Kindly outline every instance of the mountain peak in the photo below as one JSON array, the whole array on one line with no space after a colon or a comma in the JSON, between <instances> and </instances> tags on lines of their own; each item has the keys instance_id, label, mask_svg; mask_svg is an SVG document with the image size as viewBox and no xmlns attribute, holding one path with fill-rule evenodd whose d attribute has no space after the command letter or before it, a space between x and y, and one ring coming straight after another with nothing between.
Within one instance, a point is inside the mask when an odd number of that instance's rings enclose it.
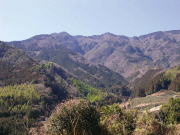
<instances>
[{"instance_id":1,"label":"mountain peak","mask_svg":"<svg viewBox=\"0 0 180 135\"><path fill-rule=\"evenodd\" d=\"M179 45L180 41L180 34L178 34L180 31L160 31L141 36L130 38L126 36L116 35L108 32L101 35L87 36L72 36L65 32L57 33L46 35L42 35L42 37L38 39L28 40L19 42L11 43L17 47L29 52L35 55L41 54L40 52L45 49L56 49L64 47L70 50L75 53L77 53L89 61L96 64L100 64L112 70L121 74L127 78L133 79L143 74L150 68L160 67L163 68L171 67L180 63L179 55L180 47Z\"/></svg>"},{"instance_id":2,"label":"mountain peak","mask_svg":"<svg viewBox=\"0 0 180 135\"><path fill-rule=\"evenodd\" d=\"M113 36L111 35L115 36L115 34L108 32L105 33L101 35L110 35Z\"/></svg>"},{"instance_id":3,"label":"mountain peak","mask_svg":"<svg viewBox=\"0 0 180 135\"><path fill-rule=\"evenodd\" d=\"M68 36L72 36L70 34L64 31L63 32L55 33L50 34L53 35L59 35Z\"/></svg>"}]
</instances>

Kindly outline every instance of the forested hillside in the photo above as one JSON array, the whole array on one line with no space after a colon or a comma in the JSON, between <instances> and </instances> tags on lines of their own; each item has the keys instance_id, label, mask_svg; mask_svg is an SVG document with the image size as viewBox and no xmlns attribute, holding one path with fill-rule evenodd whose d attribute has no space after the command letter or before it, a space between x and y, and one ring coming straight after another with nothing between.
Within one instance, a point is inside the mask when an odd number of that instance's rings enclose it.
<instances>
[{"instance_id":1,"label":"forested hillside","mask_svg":"<svg viewBox=\"0 0 180 135\"><path fill-rule=\"evenodd\" d=\"M111 87L114 85L124 86L128 84L128 82L121 75L116 73L104 66L87 61L84 57L69 49L68 47L72 47L76 45L75 41L64 33L62 33L59 38L59 36L55 34L51 35L53 36L46 35L40 36L36 36L33 38L20 42L12 42L13 45L26 51L29 55L30 56L36 59L50 61L54 62L58 64L62 67L68 72L75 76L81 80L85 81L87 83L96 87L103 87L101 88Z\"/></svg>"},{"instance_id":2,"label":"forested hillside","mask_svg":"<svg viewBox=\"0 0 180 135\"><path fill-rule=\"evenodd\" d=\"M46 35L39 35L23 41L9 42L10 46L6 43L0 41L0 134L5 135L27 135L25 134L37 135L41 134L46 135L82 135L90 135L94 134L101 135L147 135L151 134L166 135L178 135L179 131L179 103L180 81L179 50L179 31L170 31L168 32L159 32L132 38L107 33L102 35L86 37L80 36L72 36L67 33L63 33Z\"/></svg>"},{"instance_id":3,"label":"forested hillside","mask_svg":"<svg viewBox=\"0 0 180 135\"><path fill-rule=\"evenodd\" d=\"M139 96L143 96L151 94L159 91L164 89L165 90L173 90L179 92L180 92L180 66L176 66L171 68L170 68L166 70L162 70L158 69L150 70L143 76L142 77L137 79L131 84L131 88L134 89L134 95Z\"/></svg>"},{"instance_id":4,"label":"forested hillside","mask_svg":"<svg viewBox=\"0 0 180 135\"><path fill-rule=\"evenodd\" d=\"M13 45L24 50L33 56L39 56L43 55L42 59L48 59L52 61L58 62L63 65L65 65L56 60L62 58L62 53L60 48L69 48L72 52L77 53L82 56L88 61L96 64L100 64L114 71L119 73L125 77L129 80L133 80L138 77L140 77L151 68L167 68L175 66L180 64L180 33L179 29L174 31L167 31L163 32L161 31L137 37L131 37L123 36L107 33L101 35L87 36L73 36L65 32L59 33L48 34L40 35L35 36L26 40L21 41L9 42ZM47 54L48 55L42 50L46 50ZM51 54L54 52L56 54Z\"/></svg>"},{"instance_id":5,"label":"forested hillside","mask_svg":"<svg viewBox=\"0 0 180 135\"><path fill-rule=\"evenodd\" d=\"M23 135L27 134L32 127L38 126L40 121L44 121L51 113L54 108L58 102L72 98L80 98L85 99L89 101L93 104L99 106L120 102L130 96L131 92L126 86L122 86L121 84L117 85L116 91L112 91L114 82L108 84L104 86L95 85L91 86L89 80L81 78L77 78L74 74L67 72L68 71L57 64L52 62L42 61L36 61L29 57L26 53L19 49L9 46L1 41L0 46L0 111L0 134L5 135ZM120 77L114 73L115 75L115 80ZM104 70L108 73L111 70ZM99 70L98 72L100 75L101 73ZM95 84L99 84L96 81ZM88 82L89 84L85 83Z\"/></svg>"}]
</instances>

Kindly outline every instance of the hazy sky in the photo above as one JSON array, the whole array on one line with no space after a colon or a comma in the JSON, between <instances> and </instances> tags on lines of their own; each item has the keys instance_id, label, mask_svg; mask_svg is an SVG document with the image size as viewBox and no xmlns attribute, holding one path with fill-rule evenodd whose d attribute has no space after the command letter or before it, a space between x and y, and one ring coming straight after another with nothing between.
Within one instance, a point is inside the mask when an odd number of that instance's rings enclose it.
<instances>
[{"instance_id":1,"label":"hazy sky","mask_svg":"<svg viewBox=\"0 0 180 135\"><path fill-rule=\"evenodd\" d=\"M90 35L101 34L106 32L110 32L115 34L131 36L136 36L145 34L156 31L163 30L161 31L180 29L180 0L0 0L0 40L6 41L15 40L20 40L25 39L38 34L60 32L65 31L73 35Z\"/></svg>"}]
</instances>

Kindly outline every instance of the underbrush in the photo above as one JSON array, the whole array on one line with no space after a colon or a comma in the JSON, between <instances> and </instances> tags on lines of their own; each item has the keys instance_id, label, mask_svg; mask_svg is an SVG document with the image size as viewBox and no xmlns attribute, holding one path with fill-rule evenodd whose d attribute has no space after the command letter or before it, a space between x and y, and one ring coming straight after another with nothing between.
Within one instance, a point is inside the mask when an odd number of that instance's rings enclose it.
<instances>
[{"instance_id":1,"label":"underbrush","mask_svg":"<svg viewBox=\"0 0 180 135\"><path fill-rule=\"evenodd\" d=\"M73 85L77 88L79 96L78 94L78 96L82 98L86 99L92 103L92 104L100 106L107 104L113 104L111 103L121 102L121 97L118 97L116 94L108 92L102 90L91 86L81 81L77 80L73 80Z\"/></svg>"},{"instance_id":2,"label":"underbrush","mask_svg":"<svg viewBox=\"0 0 180 135\"><path fill-rule=\"evenodd\" d=\"M81 132L85 129L91 129L95 131L93 126L92 125L91 121L86 122L86 123L90 122L88 125L86 124L82 124L80 119L85 119L91 116L92 116L91 120L95 119L100 121L96 121L96 126L94 125L96 127L101 128L94 133L86 132L84 135L179 135L180 131L180 125L179 127L180 121L179 122L180 116L180 99L171 99L167 104L162 107L160 111L155 113L151 113L147 111L143 112L136 110L125 110L120 108L119 104L107 105L96 109L88 103L88 105L86 109L83 107L86 111L90 109L88 112L84 113L81 107L81 105L76 105L76 103L71 101L68 101L61 105L60 110L61 111L63 115L57 115L60 117L54 117L54 113L50 119L55 118L54 124L50 123L50 127L53 127L55 125L59 128L64 127L59 124L55 122L57 121L61 123L64 122L67 124L66 122L67 118L62 116L65 114L62 112L65 112L66 116L74 119L75 117L76 123L79 123L78 129L82 129ZM89 114L95 114L90 112L91 108L91 106L97 115L93 116ZM67 104L66 109L63 110L63 106L65 105ZM74 112L68 109L74 108L75 106L75 108ZM59 132L60 133L56 135L67 135ZM74 126L76 126L72 123L68 125ZM84 102L83 105L87 105L87 102ZM81 102L76 100L77 104ZM89 116L84 118L84 115L85 115ZM74 121L75 120L70 120L70 122ZM80 132L79 130L80 135L83 135ZM81 117L76 117L76 115ZM70 129L74 129L72 128L67 128ZM82 122L84 121L86 120L82 120ZM86 125L87 127L83 127ZM77 132L75 133L79 135ZM98 115L98 120L97 118ZM69 130L72 131L74 130Z\"/></svg>"},{"instance_id":3,"label":"underbrush","mask_svg":"<svg viewBox=\"0 0 180 135\"><path fill-rule=\"evenodd\" d=\"M8 86L0 88L0 134L5 135L26 135L29 129L37 120L44 112L44 102L41 98L41 97L40 93L36 90L35 85L29 84L22 84L20 85Z\"/></svg>"}]
</instances>

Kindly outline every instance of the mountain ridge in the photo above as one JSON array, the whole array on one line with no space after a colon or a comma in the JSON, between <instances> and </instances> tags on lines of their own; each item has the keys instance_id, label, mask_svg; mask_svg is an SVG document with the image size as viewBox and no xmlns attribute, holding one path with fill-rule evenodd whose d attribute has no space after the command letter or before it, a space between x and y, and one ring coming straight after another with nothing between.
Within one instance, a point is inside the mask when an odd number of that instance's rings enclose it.
<instances>
[{"instance_id":1,"label":"mountain ridge","mask_svg":"<svg viewBox=\"0 0 180 135\"><path fill-rule=\"evenodd\" d=\"M113 71L117 72L125 77L130 81L132 81L137 78L140 77L151 68L167 68L175 66L180 64L180 53L179 55L180 47L180 30L174 30L172 31L160 31L140 36L129 37L121 35L117 35L110 33L105 33L100 35L86 36L80 36L82 35L74 36L71 35L66 32L49 34L38 35L26 40L21 41L9 42L10 44L15 46L24 50L30 54L34 55L38 54L40 50L44 48L48 48L49 50L56 49L61 46L61 47L66 48L86 59L89 62L102 65L112 70Z\"/></svg>"},{"instance_id":2,"label":"mountain ridge","mask_svg":"<svg viewBox=\"0 0 180 135\"><path fill-rule=\"evenodd\" d=\"M75 52L76 47L72 48L71 44L75 42L76 44L76 41L70 37L66 38L67 34L65 32L65 36L64 38L64 33L61 38L56 38L56 34L51 37L45 35L45 39L47 37L48 39L47 44L44 40L44 35L42 36L38 36L38 38L32 38L25 41L25 45L26 44L25 46L22 40L22 42L15 42L9 43L16 47L22 49L28 53L31 57L36 59L50 61L54 62L58 64L69 72L76 76L80 79L85 81L96 87L95 85L103 87L111 87L113 83L114 84L121 85L126 85L127 81L120 75L115 72L112 71L106 67L105 66L94 63L87 61L84 57L80 55L80 53ZM66 47L69 45L70 48ZM59 44L55 43L57 42L61 44ZM67 42L63 42L67 40Z\"/></svg>"}]
</instances>

